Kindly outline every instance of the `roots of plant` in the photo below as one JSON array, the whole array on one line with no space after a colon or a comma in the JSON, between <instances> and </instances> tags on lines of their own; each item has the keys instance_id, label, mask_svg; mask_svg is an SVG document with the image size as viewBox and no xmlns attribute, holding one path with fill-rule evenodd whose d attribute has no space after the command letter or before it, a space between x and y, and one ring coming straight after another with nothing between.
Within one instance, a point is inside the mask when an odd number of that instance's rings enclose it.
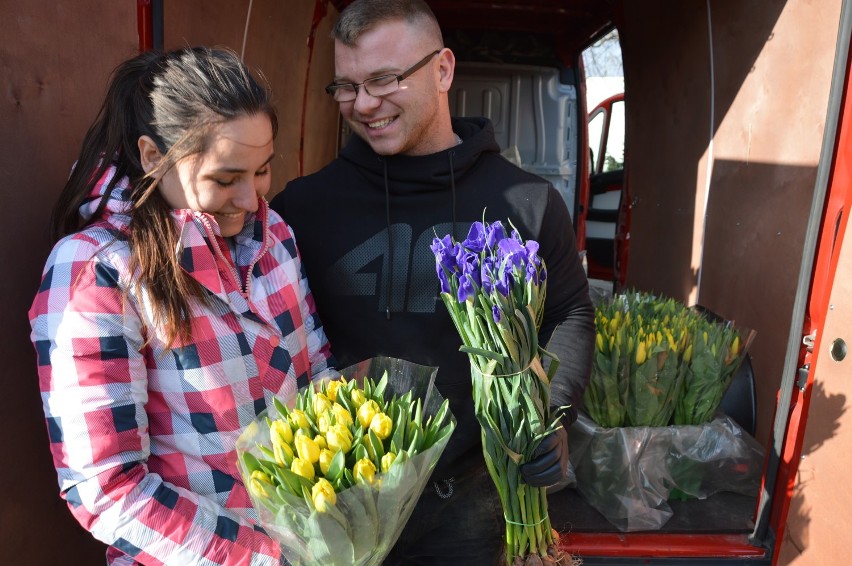
<instances>
[{"instance_id":1,"label":"roots of plant","mask_svg":"<svg viewBox=\"0 0 852 566\"><path fill-rule=\"evenodd\" d=\"M555 541L548 547L546 556L541 556L536 553L532 553L525 557L519 556L515 556L512 562L512 566L582 566L583 561L581 557L572 555L563 551L559 547L559 538L558 533L554 532Z\"/></svg>"}]
</instances>

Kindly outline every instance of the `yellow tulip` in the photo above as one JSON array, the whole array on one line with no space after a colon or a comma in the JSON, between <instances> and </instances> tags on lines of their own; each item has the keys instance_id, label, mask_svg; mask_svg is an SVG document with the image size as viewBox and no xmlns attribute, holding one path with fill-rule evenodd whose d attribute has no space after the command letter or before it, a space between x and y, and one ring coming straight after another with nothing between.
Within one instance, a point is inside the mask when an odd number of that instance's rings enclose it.
<instances>
[{"instance_id":1,"label":"yellow tulip","mask_svg":"<svg viewBox=\"0 0 852 566\"><path fill-rule=\"evenodd\" d=\"M666 337L669 343L670 348L671 348L676 354L678 350L677 346L677 343L674 338L671 331L668 329L666 329Z\"/></svg>"},{"instance_id":2,"label":"yellow tulip","mask_svg":"<svg viewBox=\"0 0 852 566\"><path fill-rule=\"evenodd\" d=\"M353 440L353 436L350 430L344 425L340 424L332 425L325 436L328 447L328 449L335 451L339 450L347 454L351 449Z\"/></svg>"},{"instance_id":3,"label":"yellow tulip","mask_svg":"<svg viewBox=\"0 0 852 566\"><path fill-rule=\"evenodd\" d=\"M293 409L295 410L291 411L288 417L292 426L301 429L310 429L310 424L308 419L304 412L298 409Z\"/></svg>"},{"instance_id":4,"label":"yellow tulip","mask_svg":"<svg viewBox=\"0 0 852 566\"><path fill-rule=\"evenodd\" d=\"M356 482L369 484L373 482L374 476L376 472L376 467L370 459L366 458L362 458L356 462L353 468L353 473Z\"/></svg>"},{"instance_id":5,"label":"yellow tulip","mask_svg":"<svg viewBox=\"0 0 852 566\"><path fill-rule=\"evenodd\" d=\"M285 443L279 443L277 444L273 444L273 452L276 463L280 466L285 467L290 465L294 457L293 451L290 445Z\"/></svg>"},{"instance_id":6,"label":"yellow tulip","mask_svg":"<svg viewBox=\"0 0 852 566\"><path fill-rule=\"evenodd\" d=\"M273 487L272 480L269 475L260 470L253 470L250 476L250 489L253 494L258 497L264 498L268 497L266 486Z\"/></svg>"},{"instance_id":7,"label":"yellow tulip","mask_svg":"<svg viewBox=\"0 0 852 566\"><path fill-rule=\"evenodd\" d=\"M277 419L270 424L270 435L273 445L277 442L281 442L289 444L293 442L293 432L289 424L284 419Z\"/></svg>"},{"instance_id":8,"label":"yellow tulip","mask_svg":"<svg viewBox=\"0 0 852 566\"><path fill-rule=\"evenodd\" d=\"M638 366L642 364L646 361L647 356L645 343L640 342L637 347L635 360Z\"/></svg>"},{"instance_id":9,"label":"yellow tulip","mask_svg":"<svg viewBox=\"0 0 852 566\"><path fill-rule=\"evenodd\" d=\"M324 436L320 434L313 438L314 441L320 449L324 449L327 448L327 442Z\"/></svg>"},{"instance_id":10,"label":"yellow tulip","mask_svg":"<svg viewBox=\"0 0 852 566\"><path fill-rule=\"evenodd\" d=\"M328 430L332 424L332 413L327 412L320 414L317 418L317 427L320 433L325 434Z\"/></svg>"},{"instance_id":11,"label":"yellow tulip","mask_svg":"<svg viewBox=\"0 0 852 566\"><path fill-rule=\"evenodd\" d=\"M322 393L317 393L314 395L313 404L314 414L319 415L324 413L331 408L332 402L327 396Z\"/></svg>"},{"instance_id":12,"label":"yellow tulip","mask_svg":"<svg viewBox=\"0 0 852 566\"><path fill-rule=\"evenodd\" d=\"M732 342L731 347L731 351L733 355L737 355L739 352L739 337L735 336Z\"/></svg>"},{"instance_id":13,"label":"yellow tulip","mask_svg":"<svg viewBox=\"0 0 852 566\"><path fill-rule=\"evenodd\" d=\"M350 392L350 398L354 406L354 407L358 408L366 402L366 397L362 389L356 388Z\"/></svg>"},{"instance_id":14,"label":"yellow tulip","mask_svg":"<svg viewBox=\"0 0 852 566\"><path fill-rule=\"evenodd\" d=\"M387 472L395 460L396 458L396 454L392 452L387 452L381 459L381 466L382 472Z\"/></svg>"},{"instance_id":15,"label":"yellow tulip","mask_svg":"<svg viewBox=\"0 0 852 566\"><path fill-rule=\"evenodd\" d=\"M693 350L693 345L690 343L686 348L684 354L684 360L687 362L691 361Z\"/></svg>"},{"instance_id":16,"label":"yellow tulip","mask_svg":"<svg viewBox=\"0 0 852 566\"><path fill-rule=\"evenodd\" d=\"M332 450L326 448L321 450L319 458L319 464L321 472L326 475L333 459L335 454Z\"/></svg>"},{"instance_id":17,"label":"yellow tulip","mask_svg":"<svg viewBox=\"0 0 852 566\"><path fill-rule=\"evenodd\" d=\"M305 478L311 480L313 480L315 476L315 472L313 464L300 458L294 458L290 468L292 472Z\"/></svg>"},{"instance_id":18,"label":"yellow tulip","mask_svg":"<svg viewBox=\"0 0 852 566\"><path fill-rule=\"evenodd\" d=\"M326 396L333 402L337 400L337 392L340 386L346 383L339 380L329 381L326 387Z\"/></svg>"},{"instance_id":19,"label":"yellow tulip","mask_svg":"<svg viewBox=\"0 0 852 566\"><path fill-rule=\"evenodd\" d=\"M602 352L604 352L604 343L602 334L600 332L596 333L596 345L598 350Z\"/></svg>"},{"instance_id":20,"label":"yellow tulip","mask_svg":"<svg viewBox=\"0 0 852 566\"><path fill-rule=\"evenodd\" d=\"M310 462L312 464L318 461L320 452L320 448L314 440L306 435L299 435L295 440L296 453L300 459Z\"/></svg>"},{"instance_id":21,"label":"yellow tulip","mask_svg":"<svg viewBox=\"0 0 852 566\"><path fill-rule=\"evenodd\" d=\"M318 512L326 512L329 505L334 505L336 502L336 494L332 485L329 481L324 478L319 478L316 483L312 486L311 495L314 506Z\"/></svg>"},{"instance_id":22,"label":"yellow tulip","mask_svg":"<svg viewBox=\"0 0 852 566\"><path fill-rule=\"evenodd\" d=\"M335 417L337 423L343 424L348 426L353 424L352 414L342 405L337 403L334 403L331 408L332 412Z\"/></svg>"},{"instance_id":23,"label":"yellow tulip","mask_svg":"<svg viewBox=\"0 0 852 566\"><path fill-rule=\"evenodd\" d=\"M380 411L379 405L373 400L368 400L360 406L357 412L358 419L362 427L365 429L369 427L374 415Z\"/></svg>"},{"instance_id":24,"label":"yellow tulip","mask_svg":"<svg viewBox=\"0 0 852 566\"><path fill-rule=\"evenodd\" d=\"M384 440L392 433L393 423L390 417L384 413L380 412L373 416L370 422L369 428L373 431L380 440Z\"/></svg>"}]
</instances>

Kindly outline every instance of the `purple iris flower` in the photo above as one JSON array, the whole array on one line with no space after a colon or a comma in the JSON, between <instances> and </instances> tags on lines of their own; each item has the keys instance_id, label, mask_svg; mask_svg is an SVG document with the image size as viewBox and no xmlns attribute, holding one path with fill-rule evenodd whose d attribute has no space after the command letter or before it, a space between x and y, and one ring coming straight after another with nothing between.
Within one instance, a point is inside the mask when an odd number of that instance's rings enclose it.
<instances>
[{"instance_id":1,"label":"purple iris flower","mask_svg":"<svg viewBox=\"0 0 852 566\"><path fill-rule=\"evenodd\" d=\"M476 288L470 277L466 276L461 276L459 279L459 287L457 293L457 298L459 303L464 303L467 299L475 297Z\"/></svg>"},{"instance_id":2,"label":"purple iris flower","mask_svg":"<svg viewBox=\"0 0 852 566\"><path fill-rule=\"evenodd\" d=\"M491 256L487 256L482 260L480 272L482 288L486 296L490 296L494 287L493 277L494 269L494 258Z\"/></svg>"},{"instance_id":3,"label":"purple iris flower","mask_svg":"<svg viewBox=\"0 0 852 566\"><path fill-rule=\"evenodd\" d=\"M502 222L496 221L488 226L485 231L486 245L490 248L494 248L497 243L506 237Z\"/></svg>"},{"instance_id":4,"label":"purple iris flower","mask_svg":"<svg viewBox=\"0 0 852 566\"><path fill-rule=\"evenodd\" d=\"M438 278L440 282L441 292L446 293L451 293L451 288L450 283L447 272L440 262L436 262L436 270Z\"/></svg>"},{"instance_id":5,"label":"purple iris flower","mask_svg":"<svg viewBox=\"0 0 852 566\"><path fill-rule=\"evenodd\" d=\"M459 269L461 273L461 278L465 278L470 277L477 286L481 286L481 276L479 258L478 254L471 252L462 251L457 257Z\"/></svg>"},{"instance_id":6,"label":"purple iris flower","mask_svg":"<svg viewBox=\"0 0 852 566\"><path fill-rule=\"evenodd\" d=\"M462 246L471 252L478 254L484 249L485 243L485 229L482 223L477 221L472 224L466 239L462 244Z\"/></svg>"},{"instance_id":7,"label":"purple iris flower","mask_svg":"<svg viewBox=\"0 0 852 566\"><path fill-rule=\"evenodd\" d=\"M527 263L526 266L525 281L528 282L533 279L534 284L538 285L539 281L538 274L536 266L532 263Z\"/></svg>"},{"instance_id":8,"label":"purple iris flower","mask_svg":"<svg viewBox=\"0 0 852 566\"><path fill-rule=\"evenodd\" d=\"M514 267L522 267L527 256L526 248L518 241L512 238L513 239L503 239L498 244L498 257L504 262L509 261Z\"/></svg>"},{"instance_id":9,"label":"purple iris flower","mask_svg":"<svg viewBox=\"0 0 852 566\"><path fill-rule=\"evenodd\" d=\"M492 308L492 313L493 319L495 323L499 324L500 321L502 317L502 313L497 305L493 305Z\"/></svg>"},{"instance_id":10,"label":"purple iris flower","mask_svg":"<svg viewBox=\"0 0 852 566\"><path fill-rule=\"evenodd\" d=\"M503 296L506 297L510 294L512 286L512 267L510 263L504 263L501 268L497 270L497 276L493 281L494 288Z\"/></svg>"},{"instance_id":11,"label":"purple iris flower","mask_svg":"<svg viewBox=\"0 0 852 566\"><path fill-rule=\"evenodd\" d=\"M436 272L440 281L442 292L450 292L450 288L449 275L457 273L458 269L456 256L459 248L458 244L453 244L451 236L447 235L442 239L434 238L430 248L435 255L436 261Z\"/></svg>"},{"instance_id":12,"label":"purple iris flower","mask_svg":"<svg viewBox=\"0 0 852 566\"><path fill-rule=\"evenodd\" d=\"M527 251L527 255L529 262L533 263L536 265L540 265L540 257L538 256L539 244L535 240L530 240L525 243L525 248Z\"/></svg>"}]
</instances>

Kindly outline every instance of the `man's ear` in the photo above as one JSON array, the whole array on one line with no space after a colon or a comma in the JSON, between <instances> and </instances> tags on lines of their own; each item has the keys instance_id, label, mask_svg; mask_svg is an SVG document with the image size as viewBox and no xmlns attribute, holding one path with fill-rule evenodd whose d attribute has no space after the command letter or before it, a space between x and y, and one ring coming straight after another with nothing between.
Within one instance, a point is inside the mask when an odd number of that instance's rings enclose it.
<instances>
[{"instance_id":1,"label":"man's ear","mask_svg":"<svg viewBox=\"0 0 852 566\"><path fill-rule=\"evenodd\" d=\"M448 92L452 84L454 76L455 61L455 57L452 51L448 48L444 48L438 56L439 57L438 76L439 82L438 84L440 92Z\"/></svg>"},{"instance_id":2,"label":"man's ear","mask_svg":"<svg viewBox=\"0 0 852 566\"><path fill-rule=\"evenodd\" d=\"M153 139L146 135L141 135L138 140L138 147L140 154L140 161L143 171L147 174L154 170L158 165L163 156L162 155Z\"/></svg>"}]
</instances>

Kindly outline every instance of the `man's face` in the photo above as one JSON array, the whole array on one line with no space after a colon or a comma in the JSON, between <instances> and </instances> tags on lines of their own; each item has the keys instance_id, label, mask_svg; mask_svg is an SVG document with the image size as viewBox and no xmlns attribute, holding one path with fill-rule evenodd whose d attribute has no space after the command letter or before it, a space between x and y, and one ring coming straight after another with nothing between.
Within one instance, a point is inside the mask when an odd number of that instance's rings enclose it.
<instances>
[{"instance_id":1,"label":"man's face","mask_svg":"<svg viewBox=\"0 0 852 566\"><path fill-rule=\"evenodd\" d=\"M382 97L371 96L359 85L356 100L339 103L341 114L354 132L365 140L379 155L425 155L444 149L439 138L441 113L452 78L453 54L444 48L421 68L399 83L399 90ZM370 78L391 74L400 74L440 47L434 40L403 21L381 23L359 37L355 45L349 46L335 41L335 83L359 83Z\"/></svg>"}]
</instances>

